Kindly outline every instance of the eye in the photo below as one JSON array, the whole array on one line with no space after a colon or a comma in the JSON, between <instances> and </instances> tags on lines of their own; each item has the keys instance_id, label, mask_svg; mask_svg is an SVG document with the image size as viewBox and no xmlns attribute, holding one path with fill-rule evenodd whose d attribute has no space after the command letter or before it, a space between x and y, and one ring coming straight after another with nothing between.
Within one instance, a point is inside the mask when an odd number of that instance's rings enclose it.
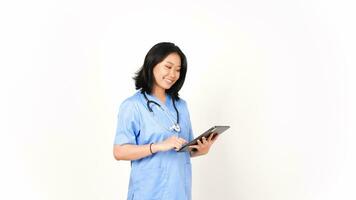
<instances>
[{"instance_id":1,"label":"eye","mask_svg":"<svg viewBox=\"0 0 356 200\"><path fill-rule=\"evenodd\" d=\"M175 70L178 72L179 72L182 70L180 69Z\"/></svg>"},{"instance_id":2,"label":"eye","mask_svg":"<svg viewBox=\"0 0 356 200\"><path fill-rule=\"evenodd\" d=\"M165 66L167 69L171 69L173 67L169 66L165 65Z\"/></svg>"}]
</instances>

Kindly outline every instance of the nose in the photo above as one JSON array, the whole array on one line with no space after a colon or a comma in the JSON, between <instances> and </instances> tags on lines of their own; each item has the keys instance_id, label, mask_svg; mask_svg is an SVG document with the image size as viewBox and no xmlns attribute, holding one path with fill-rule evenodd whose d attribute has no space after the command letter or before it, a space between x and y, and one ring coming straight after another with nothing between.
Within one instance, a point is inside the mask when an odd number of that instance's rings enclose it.
<instances>
[{"instance_id":1,"label":"nose","mask_svg":"<svg viewBox=\"0 0 356 200\"><path fill-rule=\"evenodd\" d=\"M172 69L169 71L169 77L173 79L175 79L177 77L178 73L176 70Z\"/></svg>"}]
</instances>

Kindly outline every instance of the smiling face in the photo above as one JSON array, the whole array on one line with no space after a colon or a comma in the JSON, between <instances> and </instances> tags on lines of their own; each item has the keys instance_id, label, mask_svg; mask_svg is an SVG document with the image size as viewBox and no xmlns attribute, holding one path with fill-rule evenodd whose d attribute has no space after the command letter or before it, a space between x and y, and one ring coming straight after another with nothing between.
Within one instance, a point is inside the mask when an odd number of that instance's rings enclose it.
<instances>
[{"instance_id":1,"label":"smiling face","mask_svg":"<svg viewBox=\"0 0 356 200\"><path fill-rule=\"evenodd\" d=\"M180 76L181 60L180 56L176 53L171 53L161 62L156 65L153 69L154 81L154 90L163 90L163 91L167 90L173 86L175 82L179 79Z\"/></svg>"}]
</instances>

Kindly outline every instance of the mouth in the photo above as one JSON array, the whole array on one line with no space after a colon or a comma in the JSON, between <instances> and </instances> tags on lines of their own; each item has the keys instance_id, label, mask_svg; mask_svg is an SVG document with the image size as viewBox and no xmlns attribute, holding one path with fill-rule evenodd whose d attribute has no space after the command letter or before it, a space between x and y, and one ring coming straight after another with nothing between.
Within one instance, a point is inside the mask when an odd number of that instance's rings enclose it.
<instances>
[{"instance_id":1,"label":"mouth","mask_svg":"<svg viewBox=\"0 0 356 200\"><path fill-rule=\"evenodd\" d=\"M174 82L174 80L168 79L164 79L166 83L167 82L169 84L173 84Z\"/></svg>"}]
</instances>

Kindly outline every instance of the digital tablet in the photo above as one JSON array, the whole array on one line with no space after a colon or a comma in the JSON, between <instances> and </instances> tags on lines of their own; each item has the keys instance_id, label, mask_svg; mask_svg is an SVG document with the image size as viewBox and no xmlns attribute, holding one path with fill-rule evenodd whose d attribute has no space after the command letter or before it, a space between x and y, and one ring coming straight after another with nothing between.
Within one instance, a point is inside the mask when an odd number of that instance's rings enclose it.
<instances>
[{"instance_id":1,"label":"digital tablet","mask_svg":"<svg viewBox=\"0 0 356 200\"><path fill-rule=\"evenodd\" d=\"M220 134L222 133L229 128L231 127L229 126L213 126L202 134L200 135L190 142L182 146L177 152L180 152L187 151L189 146L194 145L198 145L197 140L200 140L201 142L202 137L205 137L207 139L209 138L210 134L214 133L216 134ZM213 137L215 137L214 135Z\"/></svg>"}]
</instances>

